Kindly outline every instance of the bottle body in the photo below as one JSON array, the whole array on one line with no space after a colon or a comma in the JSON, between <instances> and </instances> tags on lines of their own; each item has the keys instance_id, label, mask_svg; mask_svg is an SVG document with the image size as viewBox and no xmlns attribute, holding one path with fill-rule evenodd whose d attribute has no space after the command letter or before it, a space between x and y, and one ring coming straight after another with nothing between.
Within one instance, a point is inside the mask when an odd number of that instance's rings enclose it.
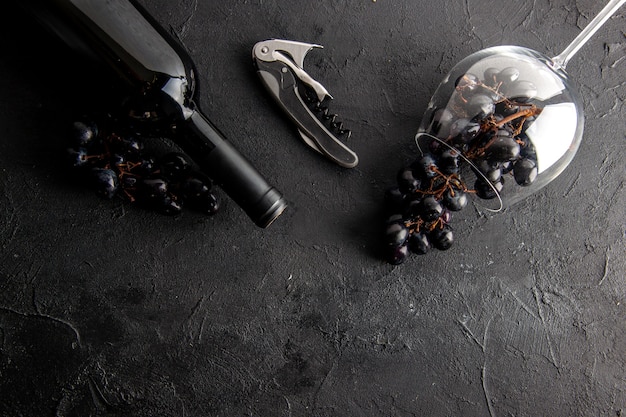
<instances>
[{"instance_id":1,"label":"bottle body","mask_svg":"<svg viewBox=\"0 0 626 417\"><path fill-rule=\"evenodd\" d=\"M127 84L130 98L124 106L124 114L144 128L168 132L168 136L182 148L249 216L259 227L266 227L281 214L286 206L284 199L228 141L200 110L193 99L196 92L196 70L190 57L145 10L130 0L24 0L24 4L46 26L50 28L70 46L99 61L106 63Z\"/></svg>"}]
</instances>

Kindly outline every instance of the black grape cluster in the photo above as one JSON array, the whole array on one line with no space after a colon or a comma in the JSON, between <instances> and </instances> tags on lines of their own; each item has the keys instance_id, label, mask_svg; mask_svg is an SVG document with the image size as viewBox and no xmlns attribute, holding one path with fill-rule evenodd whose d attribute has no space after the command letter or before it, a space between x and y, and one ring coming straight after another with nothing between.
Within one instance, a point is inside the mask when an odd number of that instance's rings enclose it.
<instances>
[{"instance_id":1,"label":"black grape cluster","mask_svg":"<svg viewBox=\"0 0 626 417\"><path fill-rule=\"evenodd\" d=\"M139 134L133 133L120 134L99 129L98 124L92 121L78 121L73 123L70 135L70 143L67 149L67 161L74 174L78 174L100 197L107 199L119 196L150 210L154 210L165 215L175 215L180 214L184 206L212 216L219 210L220 202L214 191L212 180L198 171L184 153L175 151L168 151L156 157L145 149L143 138Z\"/></svg>"},{"instance_id":2,"label":"black grape cluster","mask_svg":"<svg viewBox=\"0 0 626 417\"><path fill-rule=\"evenodd\" d=\"M387 218L385 227L386 259L391 264L401 264L410 253L425 254L433 247L442 250L449 249L453 242L453 232L450 224L451 212L460 211L468 204L468 196L473 193L482 199L494 199L503 193L505 183L512 183L516 186L528 186L534 182L538 173L536 151L525 131L541 112L541 108L532 102L537 92L536 87L530 82L519 79L520 71L510 66L502 70L488 69L479 77L468 72L456 80L452 96L445 108L433 108L429 125L419 137L422 156L407 167L400 169L397 178L397 185L387 191L386 198ZM471 168L473 183L471 188L465 184L466 179L460 169L462 163Z\"/></svg>"},{"instance_id":3,"label":"black grape cluster","mask_svg":"<svg viewBox=\"0 0 626 417\"><path fill-rule=\"evenodd\" d=\"M445 148L452 147L460 151L473 165L473 169L477 171L475 188L478 196L484 199L492 199L503 189L507 173L518 186L529 186L537 177L537 158L535 148L526 133L527 129L541 112L541 108L531 102L538 91L533 83L519 79L520 71L512 66L501 70L487 69L481 78L469 73L463 75L455 82L455 91L450 104L446 108L434 110L429 133L437 137L428 144L431 152L441 147Z\"/></svg>"},{"instance_id":4,"label":"black grape cluster","mask_svg":"<svg viewBox=\"0 0 626 417\"><path fill-rule=\"evenodd\" d=\"M406 167L399 170L397 177L397 186L388 189L385 196L387 215L385 231L386 251L386 260L392 264L400 264L406 259L410 252L418 254L427 254L433 246L440 250L447 250L452 246L454 239L453 229L450 225L452 212L462 210L468 203L468 190L458 176L459 160L459 151L450 149L437 154L425 154Z\"/></svg>"}]
</instances>

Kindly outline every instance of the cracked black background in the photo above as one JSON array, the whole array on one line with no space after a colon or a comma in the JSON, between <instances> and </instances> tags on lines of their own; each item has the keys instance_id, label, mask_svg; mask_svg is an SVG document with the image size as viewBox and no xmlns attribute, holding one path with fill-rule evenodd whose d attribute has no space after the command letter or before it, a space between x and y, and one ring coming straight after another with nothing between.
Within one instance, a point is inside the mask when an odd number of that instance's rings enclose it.
<instances>
[{"instance_id":1,"label":"cracked black background","mask_svg":"<svg viewBox=\"0 0 626 417\"><path fill-rule=\"evenodd\" d=\"M0 81L0 416L621 416L626 409L625 340L625 137L626 9L620 10L568 64L569 75L577 82L587 112L584 139L576 158L564 173L535 196L496 216L469 209L453 219L457 243L448 251L412 257L402 266L389 266L379 257L382 194L394 181L396 171L417 154L412 139L431 95L447 71L461 58L484 47L502 44L527 46L552 56L558 54L601 8L596 0L461 1L361 0L304 2L280 0L243 0L226 2L145 0L141 3L186 46L200 71L200 103L215 124L287 198L290 208L268 230L257 229L236 205L224 197L223 211L210 219L187 211L176 219L145 211L121 200L103 201L66 177L61 167L66 125L78 114L103 103L108 84L98 73L33 24L15 5L7 5L2 15ZM252 45L267 38L283 38L325 45L306 56L305 69L334 95L333 107L353 133L347 144L361 157L359 166L349 171L334 165L308 149L258 81L250 57Z\"/></svg>"}]
</instances>

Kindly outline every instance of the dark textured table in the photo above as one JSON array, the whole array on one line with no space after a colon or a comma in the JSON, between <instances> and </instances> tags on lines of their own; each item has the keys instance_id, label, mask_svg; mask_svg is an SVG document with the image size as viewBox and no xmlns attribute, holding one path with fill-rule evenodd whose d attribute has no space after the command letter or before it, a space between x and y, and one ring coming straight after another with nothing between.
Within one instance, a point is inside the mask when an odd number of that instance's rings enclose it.
<instances>
[{"instance_id":1,"label":"dark textured table","mask_svg":"<svg viewBox=\"0 0 626 417\"><path fill-rule=\"evenodd\" d=\"M417 155L413 138L430 96L445 73L462 57L490 45L517 44L556 56L601 8L598 0L471 1L351 0L342 2L143 0L152 15L181 40L196 62L202 85L201 105L233 144L285 195L290 207L269 229L260 229L224 194L222 210L212 218L187 211L174 218L141 209L121 199L103 200L68 178L62 166L66 127L77 115L102 102L103 88L89 66L39 29L14 5L2 14L0 76L0 242L0 416L622 416L626 410L626 330L625 183L626 10L621 10L573 59L567 70L578 83L586 111L584 140L568 170L532 198L494 216L469 207L454 218L456 240L452 249L411 257L402 265L392 267L381 258L382 197L400 168ZM347 143L361 158L358 167L344 170L308 149L259 82L250 58L252 45L269 37L323 44L326 49L309 52L304 68L334 95L333 108L353 131Z\"/></svg>"}]
</instances>

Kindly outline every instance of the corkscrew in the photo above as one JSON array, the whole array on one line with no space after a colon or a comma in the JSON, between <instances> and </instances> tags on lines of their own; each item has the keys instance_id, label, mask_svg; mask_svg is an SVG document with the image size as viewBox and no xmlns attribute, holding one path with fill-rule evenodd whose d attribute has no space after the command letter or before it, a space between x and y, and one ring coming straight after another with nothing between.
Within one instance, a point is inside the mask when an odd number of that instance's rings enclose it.
<instances>
[{"instance_id":1,"label":"corkscrew","mask_svg":"<svg viewBox=\"0 0 626 417\"><path fill-rule=\"evenodd\" d=\"M266 87L282 108L296 125L299 133L304 142L313 149L343 167L352 168L358 164L358 156L344 144L339 138L346 139L350 137L351 132L343 126L337 115L329 112L328 105L329 101L333 99L325 87L311 77L303 68L304 59L307 53L314 48L323 48L319 45L287 40L273 39L257 43L253 48L253 59L260 77Z\"/></svg>"}]
</instances>

